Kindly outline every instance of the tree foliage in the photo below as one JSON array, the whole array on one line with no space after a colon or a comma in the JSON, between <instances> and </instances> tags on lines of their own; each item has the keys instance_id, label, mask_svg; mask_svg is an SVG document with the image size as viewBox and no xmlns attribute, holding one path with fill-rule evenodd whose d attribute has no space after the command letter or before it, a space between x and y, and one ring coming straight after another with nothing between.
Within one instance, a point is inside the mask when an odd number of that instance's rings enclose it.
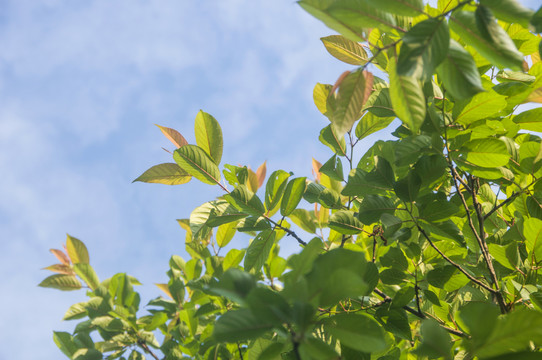
<instances>
[{"instance_id":1,"label":"tree foliage","mask_svg":"<svg viewBox=\"0 0 542 360\"><path fill-rule=\"evenodd\" d=\"M542 235L542 139L542 108L522 109L521 103L542 103L542 68L541 53L542 9L531 11L514 0L438 0L435 8L418 0L300 0L299 5L339 34L321 38L329 54L357 68L344 72L334 84L317 84L314 89L315 106L331 122L320 133L319 141L330 149L331 158L323 163L312 160L314 178L296 177L286 170L276 170L266 177L266 163L255 171L246 166L221 165L223 144L221 127L214 117L200 110L195 119L195 145L171 128L158 127L175 146L172 162L153 166L134 181L179 185L195 179L221 188L225 194L196 208L187 219L177 220L186 233L187 260L173 254L169 263L168 282L156 285L165 294L148 302L146 315L139 312L140 297L133 287L139 284L135 278L120 273L101 282L90 264L87 249L81 241L68 235L65 251L51 250L60 262L45 269L56 272L39 285L68 291L87 287L87 300L70 306L63 319L79 321L72 333L54 332L54 341L70 359L251 359L323 359L542 359ZM365 154L358 154L356 145L367 136L389 126L395 117L401 120L391 140L375 142ZM223 250L238 233L249 234L252 239L246 248ZM280 242L297 240L301 249L287 258L279 256Z\"/></svg>"}]
</instances>

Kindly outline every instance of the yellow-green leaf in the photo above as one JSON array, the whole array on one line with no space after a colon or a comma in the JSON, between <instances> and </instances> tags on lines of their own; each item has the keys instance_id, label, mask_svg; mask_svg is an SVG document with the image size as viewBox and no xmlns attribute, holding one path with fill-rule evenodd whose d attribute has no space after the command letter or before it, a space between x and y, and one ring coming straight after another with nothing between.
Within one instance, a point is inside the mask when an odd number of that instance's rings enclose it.
<instances>
[{"instance_id":1,"label":"yellow-green leaf","mask_svg":"<svg viewBox=\"0 0 542 360\"><path fill-rule=\"evenodd\" d=\"M200 110L197 115L195 121L195 133L197 145L205 151L217 165L220 164L223 150L223 140L222 131L218 122L213 116Z\"/></svg>"},{"instance_id":2,"label":"yellow-green leaf","mask_svg":"<svg viewBox=\"0 0 542 360\"><path fill-rule=\"evenodd\" d=\"M177 185L186 183L191 180L192 176L185 171L181 168L175 163L163 163L152 167L147 170L141 175L132 182L138 181L142 182L151 183L157 183L169 185Z\"/></svg>"},{"instance_id":3,"label":"yellow-green leaf","mask_svg":"<svg viewBox=\"0 0 542 360\"><path fill-rule=\"evenodd\" d=\"M175 151L173 156L178 165L189 174L193 176L197 179L205 183L213 185L218 184L220 181L221 177L219 169L211 157L201 148L195 145L186 145Z\"/></svg>"},{"instance_id":4,"label":"yellow-green leaf","mask_svg":"<svg viewBox=\"0 0 542 360\"><path fill-rule=\"evenodd\" d=\"M66 249L72 263L75 264L80 263L84 263L89 264L89 256L88 251L84 243L80 240L74 237L67 235Z\"/></svg>"},{"instance_id":5,"label":"yellow-green leaf","mask_svg":"<svg viewBox=\"0 0 542 360\"><path fill-rule=\"evenodd\" d=\"M331 35L333 36L328 36L321 39L327 51L333 56L339 60L352 65L362 65L366 63L368 59L367 54L363 48L360 44L354 41L348 39L343 36L339 35Z\"/></svg>"}]
</instances>

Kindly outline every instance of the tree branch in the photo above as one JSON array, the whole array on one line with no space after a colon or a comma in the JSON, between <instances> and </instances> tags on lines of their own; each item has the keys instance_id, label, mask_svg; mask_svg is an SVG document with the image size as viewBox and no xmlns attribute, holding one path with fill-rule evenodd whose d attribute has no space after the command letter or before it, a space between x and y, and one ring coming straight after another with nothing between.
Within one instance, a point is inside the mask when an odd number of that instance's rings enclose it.
<instances>
[{"instance_id":1,"label":"tree branch","mask_svg":"<svg viewBox=\"0 0 542 360\"><path fill-rule=\"evenodd\" d=\"M421 319L425 319L428 317L430 317L437 321L442 328L448 332L454 335L464 338L469 338L471 336L459 330L444 325L443 321L431 315L431 314L418 311L408 306L403 306L403 309ZM384 302L389 302L393 299L377 288L376 287L373 291L378 295L383 298Z\"/></svg>"},{"instance_id":2,"label":"tree branch","mask_svg":"<svg viewBox=\"0 0 542 360\"><path fill-rule=\"evenodd\" d=\"M524 192L527 188L535 183L538 179L535 179L528 185L524 188L520 188L520 190L515 192L502 202L497 205L494 206L488 213L484 215L484 220L486 219L499 209L512 201L518 196L524 193Z\"/></svg>"},{"instance_id":3,"label":"tree branch","mask_svg":"<svg viewBox=\"0 0 542 360\"><path fill-rule=\"evenodd\" d=\"M262 216L265 218L274 225L279 228L283 230L287 233L288 236L292 236L293 237L297 240L300 245L305 246L308 244L300 238L295 232L285 227L284 227L270 218L270 217L264 214Z\"/></svg>"}]
</instances>

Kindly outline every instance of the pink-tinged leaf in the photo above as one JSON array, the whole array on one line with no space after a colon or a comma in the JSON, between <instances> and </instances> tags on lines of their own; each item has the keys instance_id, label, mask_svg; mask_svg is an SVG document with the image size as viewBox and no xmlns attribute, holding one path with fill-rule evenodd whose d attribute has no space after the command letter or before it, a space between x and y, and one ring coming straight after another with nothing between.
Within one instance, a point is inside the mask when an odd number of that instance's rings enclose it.
<instances>
[{"instance_id":1,"label":"pink-tinged leaf","mask_svg":"<svg viewBox=\"0 0 542 360\"><path fill-rule=\"evenodd\" d=\"M346 70L348 71L344 71L339 77L333 86L330 92L329 96L333 96L336 90L340 86L342 82L351 72L351 71Z\"/></svg>"},{"instance_id":2,"label":"pink-tinged leaf","mask_svg":"<svg viewBox=\"0 0 542 360\"><path fill-rule=\"evenodd\" d=\"M321 168L322 164L313 158L312 159L312 169L314 177L315 175L315 179L318 183L320 180L320 174L319 169Z\"/></svg>"},{"instance_id":3,"label":"pink-tinged leaf","mask_svg":"<svg viewBox=\"0 0 542 360\"><path fill-rule=\"evenodd\" d=\"M155 124L170 141L178 148L188 144L187 140L181 135L178 131L171 128L165 127Z\"/></svg>"},{"instance_id":4,"label":"pink-tinged leaf","mask_svg":"<svg viewBox=\"0 0 542 360\"><path fill-rule=\"evenodd\" d=\"M256 193L259 187L258 184L258 178L256 173L248 166L247 168L248 172L248 179L247 186L250 191L254 193Z\"/></svg>"},{"instance_id":5,"label":"pink-tinged leaf","mask_svg":"<svg viewBox=\"0 0 542 360\"><path fill-rule=\"evenodd\" d=\"M50 251L61 263L66 265L70 265L70 261L68 257L65 253L60 250L56 249L50 249Z\"/></svg>"},{"instance_id":6,"label":"pink-tinged leaf","mask_svg":"<svg viewBox=\"0 0 542 360\"><path fill-rule=\"evenodd\" d=\"M372 93L373 91L373 86L374 78L373 74L367 71L363 72L365 79L365 91L363 101L363 105L365 105L365 104Z\"/></svg>"},{"instance_id":7,"label":"pink-tinged leaf","mask_svg":"<svg viewBox=\"0 0 542 360\"><path fill-rule=\"evenodd\" d=\"M266 162L264 161L258 168L256 172L257 177L258 181L258 187L261 187L263 184L265 180L266 174Z\"/></svg>"},{"instance_id":8,"label":"pink-tinged leaf","mask_svg":"<svg viewBox=\"0 0 542 360\"><path fill-rule=\"evenodd\" d=\"M75 274L73 270L70 266L63 264L56 264L52 265L42 269L43 270L47 270L61 274L72 275L74 275Z\"/></svg>"}]
</instances>

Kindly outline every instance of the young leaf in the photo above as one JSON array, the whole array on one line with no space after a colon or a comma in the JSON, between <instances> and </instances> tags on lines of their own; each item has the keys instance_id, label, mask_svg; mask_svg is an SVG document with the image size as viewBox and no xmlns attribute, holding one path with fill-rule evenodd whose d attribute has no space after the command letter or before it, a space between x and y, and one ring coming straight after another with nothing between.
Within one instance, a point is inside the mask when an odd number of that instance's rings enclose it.
<instances>
[{"instance_id":1,"label":"young leaf","mask_svg":"<svg viewBox=\"0 0 542 360\"><path fill-rule=\"evenodd\" d=\"M280 207L280 211L282 216L287 216L293 212L303 197L306 187L306 177L293 178L295 179L290 180L286 186Z\"/></svg>"},{"instance_id":2,"label":"young leaf","mask_svg":"<svg viewBox=\"0 0 542 360\"><path fill-rule=\"evenodd\" d=\"M236 232L236 228L237 224L234 222L229 222L231 223L224 224L219 226L217 231L216 234L216 239L217 245L221 248L226 246L232 239Z\"/></svg>"},{"instance_id":3,"label":"young leaf","mask_svg":"<svg viewBox=\"0 0 542 360\"><path fill-rule=\"evenodd\" d=\"M195 133L197 145L207 153L217 166L219 165L222 157L223 147L223 140L222 131L218 122L213 116L200 110L197 115L195 121Z\"/></svg>"},{"instance_id":4,"label":"young leaf","mask_svg":"<svg viewBox=\"0 0 542 360\"><path fill-rule=\"evenodd\" d=\"M313 90L313 99L316 106L321 113L331 120L335 109L335 96L329 96L331 92L332 85L327 84L323 84L317 83Z\"/></svg>"},{"instance_id":5,"label":"young leaf","mask_svg":"<svg viewBox=\"0 0 542 360\"><path fill-rule=\"evenodd\" d=\"M443 19L430 18L417 24L404 35L402 44L397 64L397 74L400 76L408 76L416 78L424 82L431 78L436 67L445 59L450 42L450 37L447 22Z\"/></svg>"},{"instance_id":6,"label":"young leaf","mask_svg":"<svg viewBox=\"0 0 542 360\"><path fill-rule=\"evenodd\" d=\"M70 264L70 261L68 257L65 253L60 250L56 249L50 249L49 251L63 264L67 266L71 265Z\"/></svg>"},{"instance_id":7,"label":"young leaf","mask_svg":"<svg viewBox=\"0 0 542 360\"><path fill-rule=\"evenodd\" d=\"M77 263L73 265L74 272L87 284L91 290L95 290L99 286L100 282L98 276L90 265L86 263Z\"/></svg>"},{"instance_id":8,"label":"young leaf","mask_svg":"<svg viewBox=\"0 0 542 360\"><path fill-rule=\"evenodd\" d=\"M53 288L65 291L76 290L81 289L81 284L75 276L71 275L55 274L57 275L52 275L43 280L38 286L43 287Z\"/></svg>"},{"instance_id":9,"label":"young leaf","mask_svg":"<svg viewBox=\"0 0 542 360\"><path fill-rule=\"evenodd\" d=\"M450 39L450 43L448 51L444 60L436 69L439 79L441 79L447 91L451 93L454 98L459 99L466 99L475 95L480 92L484 91L475 61L472 57L457 41Z\"/></svg>"},{"instance_id":10,"label":"young leaf","mask_svg":"<svg viewBox=\"0 0 542 360\"><path fill-rule=\"evenodd\" d=\"M88 251L84 243L80 240L74 237L67 235L66 247L68 255L70 259L73 264L82 263L89 264L89 258Z\"/></svg>"},{"instance_id":11,"label":"young leaf","mask_svg":"<svg viewBox=\"0 0 542 360\"><path fill-rule=\"evenodd\" d=\"M178 148L188 144L188 143L184 137L177 131L171 128L166 127L155 124L170 141Z\"/></svg>"},{"instance_id":12,"label":"young leaf","mask_svg":"<svg viewBox=\"0 0 542 360\"><path fill-rule=\"evenodd\" d=\"M175 151L173 157L177 164L188 173L204 183L214 185L219 183L221 178L220 176L220 172L216 164L204 150L198 146L194 145L186 145Z\"/></svg>"},{"instance_id":13,"label":"young leaf","mask_svg":"<svg viewBox=\"0 0 542 360\"><path fill-rule=\"evenodd\" d=\"M263 184L265 180L266 174L266 162L264 161L258 168L256 172L256 174L258 182L258 188L260 188Z\"/></svg>"},{"instance_id":14,"label":"young leaf","mask_svg":"<svg viewBox=\"0 0 542 360\"><path fill-rule=\"evenodd\" d=\"M151 183L157 183L169 185L177 185L186 183L191 180L192 176L185 171L181 168L175 163L163 163L152 167L147 170L141 175L132 182L138 181L142 182Z\"/></svg>"},{"instance_id":15,"label":"young leaf","mask_svg":"<svg viewBox=\"0 0 542 360\"><path fill-rule=\"evenodd\" d=\"M367 54L363 48L359 43L352 41L340 35L332 35L321 39L327 51L333 56L339 60L352 65L362 65L366 63L368 59Z\"/></svg>"},{"instance_id":16,"label":"young leaf","mask_svg":"<svg viewBox=\"0 0 542 360\"><path fill-rule=\"evenodd\" d=\"M426 110L426 104L421 85L418 79L412 77L402 76L397 73L394 61L390 61L389 65L390 85L390 93L394 111L407 127L415 134L418 132L425 118Z\"/></svg>"},{"instance_id":17,"label":"young leaf","mask_svg":"<svg viewBox=\"0 0 542 360\"><path fill-rule=\"evenodd\" d=\"M359 70L350 73L341 81L337 97L337 106L333 114L332 121L332 126L337 137L341 137L352 128L354 122L360 118L362 109L365 101L365 90L367 85L372 89L372 84L367 84L365 75L363 71Z\"/></svg>"}]
</instances>

